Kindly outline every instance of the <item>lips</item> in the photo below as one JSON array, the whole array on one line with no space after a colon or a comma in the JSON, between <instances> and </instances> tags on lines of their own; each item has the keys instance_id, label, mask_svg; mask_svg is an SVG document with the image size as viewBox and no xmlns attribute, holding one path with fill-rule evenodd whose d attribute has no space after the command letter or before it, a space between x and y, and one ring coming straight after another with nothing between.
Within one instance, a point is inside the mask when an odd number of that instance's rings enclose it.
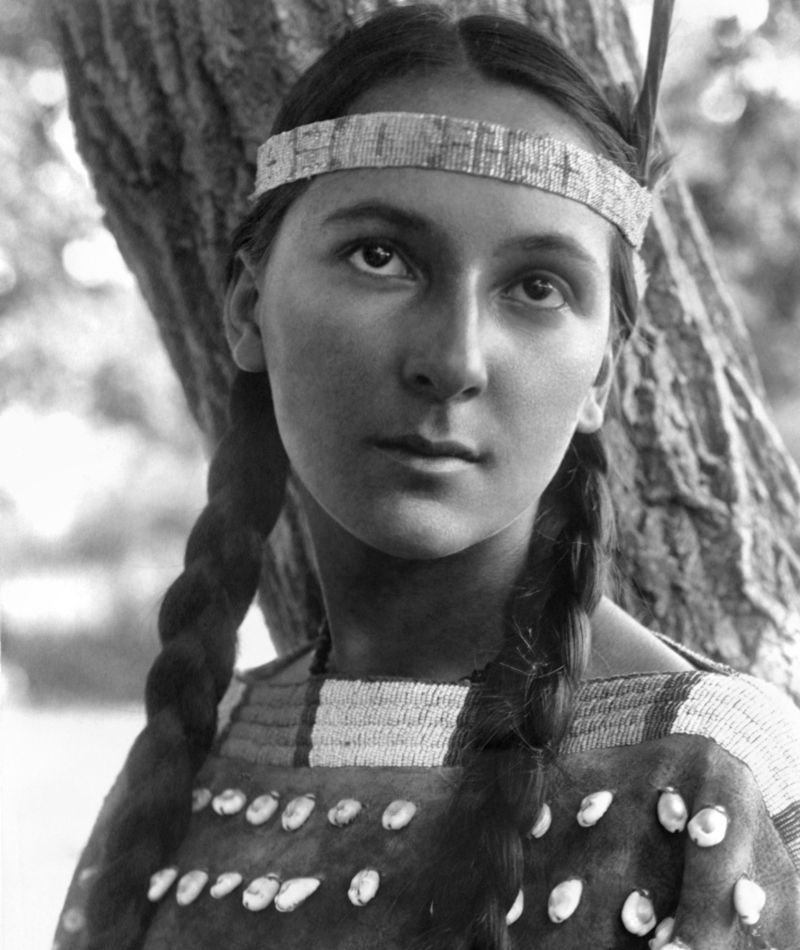
<instances>
[{"instance_id":1,"label":"lips","mask_svg":"<svg viewBox=\"0 0 800 950\"><path fill-rule=\"evenodd\" d=\"M379 448L404 451L426 458L453 458L471 462L477 462L481 455L470 445L454 440L430 440L417 434L408 434L395 438L380 440L376 443Z\"/></svg>"}]
</instances>

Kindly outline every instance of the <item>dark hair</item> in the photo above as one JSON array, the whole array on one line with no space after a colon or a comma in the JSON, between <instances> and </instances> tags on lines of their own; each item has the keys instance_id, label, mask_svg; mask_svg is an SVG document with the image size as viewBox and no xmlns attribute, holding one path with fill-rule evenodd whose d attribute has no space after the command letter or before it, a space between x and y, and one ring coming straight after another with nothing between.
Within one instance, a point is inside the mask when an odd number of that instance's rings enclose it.
<instances>
[{"instance_id":1,"label":"dark hair","mask_svg":"<svg viewBox=\"0 0 800 950\"><path fill-rule=\"evenodd\" d=\"M575 435L558 472L541 500L527 565L508 601L503 651L485 671L479 706L472 719L461 784L454 797L424 897L420 935L426 947L506 949L510 946L505 917L522 884L522 843L546 798L546 769L569 725L573 693L587 665L589 617L602 595L610 523L605 485L607 462L600 434ZM103 866L96 877L87 912L91 946L126 950L139 946L153 913L146 897L148 875L168 863L188 829L192 782L214 739L217 705L232 676L236 630L256 592L263 545L281 510L287 465L275 424L267 375L239 373L233 383L230 431L217 450L209 473L209 503L193 529L186 549L185 570L167 592L158 621L163 648L149 675L146 690L148 723L131 751L126 768L128 791L110 822ZM614 108L562 46L543 33L494 14L454 19L436 6L414 5L390 9L345 36L296 83L274 123L273 133L347 113L364 90L412 74L458 70L541 93L581 124L598 151L635 176L638 159L629 99ZM255 262L264 260L286 210L306 186L299 182L265 194L235 233L228 280L236 279L239 251ZM631 332L637 304L630 248L616 231L611 254L613 319L619 339Z\"/></svg>"}]
</instances>

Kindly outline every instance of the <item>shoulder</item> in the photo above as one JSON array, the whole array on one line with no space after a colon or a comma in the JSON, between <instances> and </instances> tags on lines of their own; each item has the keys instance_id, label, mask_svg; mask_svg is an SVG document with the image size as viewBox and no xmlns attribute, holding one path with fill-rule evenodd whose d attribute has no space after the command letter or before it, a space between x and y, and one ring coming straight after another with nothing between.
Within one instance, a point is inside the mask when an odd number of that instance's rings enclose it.
<instances>
[{"instance_id":1,"label":"shoulder","mask_svg":"<svg viewBox=\"0 0 800 950\"><path fill-rule=\"evenodd\" d=\"M588 673L589 679L636 673L689 671L696 668L696 664L674 646L650 631L607 598L603 598L591 619L592 648Z\"/></svg>"},{"instance_id":2,"label":"shoulder","mask_svg":"<svg viewBox=\"0 0 800 950\"><path fill-rule=\"evenodd\" d=\"M672 735L690 735L712 740L743 761L754 764L758 761L784 761L786 773L796 773L800 794L800 711L786 695L770 684L720 666L715 670L693 670L674 673L651 673L624 675L588 681L580 688L572 737L583 745L628 745Z\"/></svg>"},{"instance_id":3,"label":"shoulder","mask_svg":"<svg viewBox=\"0 0 800 950\"><path fill-rule=\"evenodd\" d=\"M769 684L720 666L713 670L638 674L588 681L580 690L574 722L561 751L564 755L589 755L593 762L615 760L617 769L643 767L651 752L659 763L656 772L682 770L696 782L741 788L745 772L796 865L800 870L800 712L787 696ZM678 783L664 778L662 786Z\"/></svg>"},{"instance_id":4,"label":"shoulder","mask_svg":"<svg viewBox=\"0 0 800 950\"><path fill-rule=\"evenodd\" d=\"M682 935L692 946L707 945L698 935L713 923L712 903L729 915L732 885L745 871L768 891L768 903L761 922L767 934L800 937L800 712L783 693L755 678L720 667L716 670L635 674L585 682L578 693L575 720L559 752L564 789L578 787L581 793L613 788L615 807L602 845L603 861L620 837L629 849L619 855L620 866L643 852L653 856L666 835L653 818L661 808L663 795L679 804L681 824L664 828L685 833L670 838L675 847L663 856L664 867L677 854L676 879L682 879L679 909L674 919L682 918ZM699 834L713 818L721 836L711 841ZM733 946L733 933L721 937L715 930L713 946ZM630 841L648 843L631 850Z\"/></svg>"},{"instance_id":5,"label":"shoulder","mask_svg":"<svg viewBox=\"0 0 800 950\"><path fill-rule=\"evenodd\" d=\"M593 657L590 675L580 694L576 728L584 717L605 720L610 730L608 740L622 740L621 744L669 735L693 735L711 740L759 772L767 760L785 762L784 774L795 774L797 797L800 801L800 711L787 695L770 684L717 663L647 630L605 598L592 619ZM636 729L637 717L647 719L646 736ZM628 711L624 720L612 713L614 709L623 707Z\"/></svg>"},{"instance_id":6,"label":"shoulder","mask_svg":"<svg viewBox=\"0 0 800 950\"><path fill-rule=\"evenodd\" d=\"M783 945L792 936L800 940L800 728L798 713L767 686L742 675L699 671L671 674L638 674L584 683L579 696L577 720L561 749L556 774L558 797L552 813L564 806L569 820L560 826L567 838L552 843L563 853L565 840L577 849L573 864L583 859L611 889L619 873L628 881L623 890L645 886L677 924L681 938L692 946L739 946L730 910L733 888L744 871L768 892L761 928L775 939L759 946ZM613 804L603 818L601 832L582 838L574 820L594 800L601 789ZM604 903L621 904L624 892L611 901L604 891Z\"/></svg>"}]
</instances>

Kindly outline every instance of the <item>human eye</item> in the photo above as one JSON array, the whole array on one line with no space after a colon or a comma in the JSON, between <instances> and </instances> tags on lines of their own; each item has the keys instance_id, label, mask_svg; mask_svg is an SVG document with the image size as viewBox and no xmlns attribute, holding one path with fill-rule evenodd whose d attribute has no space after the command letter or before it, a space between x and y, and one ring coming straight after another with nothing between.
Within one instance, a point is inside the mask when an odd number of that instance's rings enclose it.
<instances>
[{"instance_id":1,"label":"human eye","mask_svg":"<svg viewBox=\"0 0 800 950\"><path fill-rule=\"evenodd\" d=\"M563 308L568 304L566 292L561 290L556 281L544 275L532 275L516 282L508 290L506 295L509 299L541 309L555 310Z\"/></svg>"},{"instance_id":2,"label":"human eye","mask_svg":"<svg viewBox=\"0 0 800 950\"><path fill-rule=\"evenodd\" d=\"M362 242L348 251L346 257L350 264L362 273L384 277L409 278L413 276L410 269L396 249L389 243L374 240Z\"/></svg>"}]
</instances>

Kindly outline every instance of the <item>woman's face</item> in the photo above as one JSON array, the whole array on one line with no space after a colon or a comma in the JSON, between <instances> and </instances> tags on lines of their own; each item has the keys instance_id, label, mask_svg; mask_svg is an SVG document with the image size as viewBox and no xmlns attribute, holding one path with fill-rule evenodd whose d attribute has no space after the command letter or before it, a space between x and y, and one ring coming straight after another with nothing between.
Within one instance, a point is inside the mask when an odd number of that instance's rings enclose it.
<instances>
[{"instance_id":1,"label":"woman's face","mask_svg":"<svg viewBox=\"0 0 800 950\"><path fill-rule=\"evenodd\" d=\"M250 330L234 350L240 366L252 369L266 362L279 429L293 467L321 515L371 547L404 558L434 558L456 553L499 535L529 537L539 498L556 471L576 428L591 432L601 424L609 350L611 225L583 205L539 190L461 174L403 168L347 171L317 177L288 211L257 282L258 297ZM396 111L430 112L500 123L592 147L578 125L546 100L516 88L441 74L433 78L391 83L361 98L351 112Z\"/></svg>"}]
</instances>

